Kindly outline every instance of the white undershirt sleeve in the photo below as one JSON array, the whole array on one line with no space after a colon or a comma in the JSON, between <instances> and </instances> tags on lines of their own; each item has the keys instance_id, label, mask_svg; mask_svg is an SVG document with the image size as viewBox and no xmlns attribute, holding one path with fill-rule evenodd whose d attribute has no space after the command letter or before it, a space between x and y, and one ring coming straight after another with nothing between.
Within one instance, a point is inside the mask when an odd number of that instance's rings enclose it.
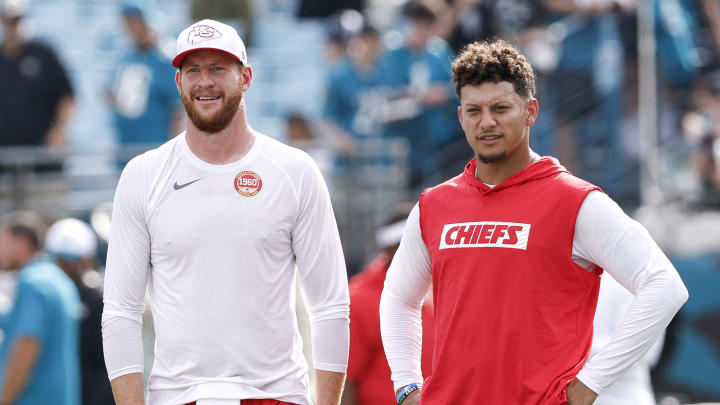
<instances>
[{"instance_id":1,"label":"white undershirt sleeve","mask_svg":"<svg viewBox=\"0 0 720 405\"><path fill-rule=\"evenodd\" d=\"M144 369L144 360L141 330L150 258L150 239L145 220L142 186L144 183L140 166L136 158L128 164L122 174L117 187L113 205L111 229L104 282L104 308L102 318L102 331L105 362L110 380L129 373L142 373Z\"/></svg>"},{"instance_id":2,"label":"white undershirt sleeve","mask_svg":"<svg viewBox=\"0 0 720 405\"><path fill-rule=\"evenodd\" d=\"M573 259L581 265L583 260L600 266L635 296L630 307L605 347L589 359L576 378L598 394L608 387L641 358L655 342L688 297L688 293L676 270L645 229L625 214L618 205L602 192L594 191L589 193L582 205L577 217L573 247Z\"/></svg>"},{"instance_id":3,"label":"white undershirt sleeve","mask_svg":"<svg viewBox=\"0 0 720 405\"><path fill-rule=\"evenodd\" d=\"M349 349L349 298L347 276L339 235L328 190L317 166L313 161L301 176L298 193L299 203L299 219L292 233L292 241L297 265L300 284L306 303L311 326L313 364L315 369L342 373L346 373Z\"/></svg>"},{"instance_id":4,"label":"white undershirt sleeve","mask_svg":"<svg viewBox=\"0 0 720 405\"><path fill-rule=\"evenodd\" d=\"M395 390L412 383L423 384L421 368L422 330L421 313L423 302L432 281L430 255L422 237L419 218L419 205L416 204L408 218L405 230L399 247L388 270L381 299L380 308L381 333L385 352L391 371Z\"/></svg>"}]
</instances>

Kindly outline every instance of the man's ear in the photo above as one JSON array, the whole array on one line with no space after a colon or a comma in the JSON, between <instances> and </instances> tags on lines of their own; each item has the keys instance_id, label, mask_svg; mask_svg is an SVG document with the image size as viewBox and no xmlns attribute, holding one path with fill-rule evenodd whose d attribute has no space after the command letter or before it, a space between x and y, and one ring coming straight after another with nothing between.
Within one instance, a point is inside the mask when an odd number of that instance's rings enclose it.
<instances>
[{"instance_id":1,"label":"man's ear","mask_svg":"<svg viewBox=\"0 0 720 405\"><path fill-rule=\"evenodd\" d=\"M539 111L539 105L537 99L532 98L527 101L526 107L527 109L526 126L530 127L533 125L537 118Z\"/></svg>"},{"instance_id":2,"label":"man's ear","mask_svg":"<svg viewBox=\"0 0 720 405\"><path fill-rule=\"evenodd\" d=\"M182 94L181 87L181 82L180 84L181 76L181 72L179 68L176 72L175 77L175 79L176 87L179 93Z\"/></svg>"},{"instance_id":3,"label":"man's ear","mask_svg":"<svg viewBox=\"0 0 720 405\"><path fill-rule=\"evenodd\" d=\"M249 64L248 66L245 66L241 73L242 78L243 82L243 92L247 91L250 87L252 82L253 75L252 68Z\"/></svg>"}]
</instances>

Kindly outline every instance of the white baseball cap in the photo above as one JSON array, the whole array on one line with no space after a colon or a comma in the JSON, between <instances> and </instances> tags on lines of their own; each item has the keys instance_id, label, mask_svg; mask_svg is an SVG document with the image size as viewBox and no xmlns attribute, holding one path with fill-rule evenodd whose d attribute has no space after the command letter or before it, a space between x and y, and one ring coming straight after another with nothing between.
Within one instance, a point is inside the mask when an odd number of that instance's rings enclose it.
<instances>
[{"instance_id":1,"label":"white baseball cap","mask_svg":"<svg viewBox=\"0 0 720 405\"><path fill-rule=\"evenodd\" d=\"M21 17L26 14L29 8L29 0L0 0L3 3L0 7L0 13L10 18L17 17Z\"/></svg>"},{"instance_id":2,"label":"white baseball cap","mask_svg":"<svg viewBox=\"0 0 720 405\"><path fill-rule=\"evenodd\" d=\"M238 34L236 30L232 27L214 20L206 19L195 23L181 32L177 40L177 53L172 62L173 67L179 68L186 56L195 51L202 50L215 50L223 52L233 57L245 65L247 65L247 57L245 45Z\"/></svg>"},{"instance_id":3,"label":"white baseball cap","mask_svg":"<svg viewBox=\"0 0 720 405\"><path fill-rule=\"evenodd\" d=\"M91 227L84 222L74 218L67 218L56 222L47 231L45 242L45 250L52 255L67 259L75 260L95 257L97 246L97 241L96 236Z\"/></svg>"}]
</instances>

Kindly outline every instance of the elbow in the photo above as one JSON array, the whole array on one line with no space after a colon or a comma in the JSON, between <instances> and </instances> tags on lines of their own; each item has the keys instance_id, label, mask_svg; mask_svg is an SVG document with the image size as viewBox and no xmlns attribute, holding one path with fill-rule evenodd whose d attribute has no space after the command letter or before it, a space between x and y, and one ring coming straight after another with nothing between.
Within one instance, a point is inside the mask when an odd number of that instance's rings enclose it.
<instances>
[{"instance_id":1,"label":"elbow","mask_svg":"<svg viewBox=\"0 0 720 405\"><path fill-rule=\"evenodd\" d=\"M673 278L672 276L666 286L666 293L663 295L667 298L665 302L668 308L672 310L674 314L678 312L682 306L686 303L689 298L689 293L685 285L676 273Z\"/></svg>"},{"instance_id":2,"label":"elbow","mask_svg":"<svg viewBox=\"0 0 720 405\"><path fill-rule=\"evenodd\" d=\"M381 319L388 314L389 310L391 306L391 301L395 301L394 300L389 293L387 287L385 287L382 292L379 307L379 311Z\"/></svg>"},{"instance_id":3,"label":"elbow","mask_svg":"<svg viewBox=\"0 0 720 405\"><path fill-rule=\"evenodd\" d=\"M689 293L686 287L682 281L678 281L676 288L676 293L678 304L678 309L684 305L687 301L689 298Z\"/></svg>"}]
</instances>

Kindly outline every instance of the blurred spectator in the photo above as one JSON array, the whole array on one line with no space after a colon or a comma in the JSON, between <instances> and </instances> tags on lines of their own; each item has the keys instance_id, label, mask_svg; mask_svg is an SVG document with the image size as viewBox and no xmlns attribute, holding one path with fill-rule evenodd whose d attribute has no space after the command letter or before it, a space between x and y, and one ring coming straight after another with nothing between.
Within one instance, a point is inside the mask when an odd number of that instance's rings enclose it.
<instances>
[{"instance_id":1,"label":"blurred spectator","mask_svg":"<svg viewBox=\"0 0 720 405\"><path fill-rule=\"evenodd\" d=\"M720 67L720 3L716 0L700 0L702 11L704 26L705 27L703 35L706 39L705 44L710 49L712 54L708 59L710 59L713 66L717 68Z\"/></svg>"},{"instance_id":2,"label":"blurred spectator","mask_svg":"<svg viewBox=\"0 0 720 405\"><path fill-rule=\"evenodd\" d=\"M94 268L97 245L96 236L91 227L78 219L66 218L55 223L48 229L45 245L45 249L55 263L71 278L78 290L82 306L80 330L80 356L82 405L114 405L112 392L104 362L102 345L101 322L103 307L101 282L103 278Z\"/></svg>"},{"instance_id":3,"label":"blurred spectator","mask_svg":"<svg viewBox=\"0 0 720 405\"><path fill-rule=\"evenodd\" d=\"M698 22L700 10L696 1L691 3L685 0L655 0L655 20L658 62L658 74L663 81L673 85L679 85L686 88L692 81L704 62L698 49L700 44L696 43L696 33L698 29Z\"/></svg>"},{"instance_id":4,"label":"blurred spectator","mask_svg":"<svg viewBox=\"0 0 720 405\"><path fill-rule=\"evenodd\" d=\"M25 37L22 30L22 21L29 7L28 0L1 0L0 14L4 35L0 48L0 75L3 79L0 83L0 127L2 131L0 138L0 146L46 146L56 149L62 149L66 141L66 129L73 105L73 92L68 76L54 52L45 45Z\"/></svg>"},{"instance_id":5,"label":"blurred spectator","mask_svg":"<svg viewBox=\"0 0 720 405\"><path fill-rule=\"evenodd\" d=\"M318 165L323 174L328 174L332 166L332 157L330 151L315 134L315 130L307 119L302 113L296 112L292 112L285 117L286 131L286 137L289 144L302 150L309 154Z\"/></svg>"},{"instance_id":6,"label":"blurred spectator","mask_svg":"<svg viewBox=\"0 0 720 405\"><path fill-rule=\"evenodd\" d=\"M43 223L29 215L14 215L0 230L0 267L4 269L19 269L17 292L12 310L0 319L0 326L5 334L0 349L0 404L30 405L41 404L80 405L80 398L78 324L80 305L77 290L68 276L54 264L39 255L43 237Z\"/></svg>"},{"instance_id":7,"label":"blurred spectator","mask_svg":"<svg viewBox=\"0 0 720 405\"><path fill-rule=\"evenodd\" d=\"M624 56L619 30L619 13L632 10L634 6L634 0L543 0L548 11L553 13L553 22L550 29L561 48L558 66L551 78L551 100L547 109L555 118L556 139L554 143L556 155L563 164L580 177L600 186L611 195L616 196L623 188L622 170L624 164L619 134L622 109L623 70Z\"/></svg>"},{"instance_id":8,"label":"blurred spectator","mask_svg":"<svg viewBox=\"0 0 720 405\"><path fill-rule=\"evenodd\" d=\"M254 17L253 12L253 0L193 0L191 7L191 20L198 21L205 19L211 19L219 21L235 27L247 47L253 46Z\"/></svg>"},{"instance_id":9,"label":"blurred spectator","mask_svg":"<svg viewBox=\"0 0 720 405\"><path fill-rule=\"evenodd\" d=\"M380 299L387 270L399 246L407 218L413 206L411 203L402 203L395 206L385 225L377 231L376 238L378 246L383 250L365 270L351 278L349 285L350 291L350 348L347 373L347 379L341 405L392 405L396 404L392 381L381 338L379 311ZM432 368L435 326L432 303L426 299L422 309L423 336L422 343L422 371L424 377L430 376Z\"/></svg>"},{"instance_id":10,"label":"blurred spectator","mask_svg":"<svg viewBox=\"0 0 720 405\"><path fill-rule=\"evenodd\" d=\"M351 9L359 11L363 11L365 7L365 0L336 0L332 1L322 0L300 0L297 12L298 17L303 18L326 18L342 10Z\"/></svg>"},{"instance_id":11,"label":"blurred spectator","mask_svg":"<svg viewBox=\"0 0 720 405\"><path fill-rule=\"evenodd\" d=\"M720 209L720 137L715 133L709 133L701 139L701 142L692 162L693 166L700 178L702 186L702 191L701 202L703 207L714 209Z\"/></svg>"},{"instance_id":12,"label":"blurred spectator","mask_svg":"<svg viewBox=\"0 0 720 405\"><path fill-rule=\"evenodd\" d=\"M409 0L403 8L405 35L404 44L389 43L390 51L383 56L383 62L387 68L383 71L384 81L394 92L394 98L387 107L388 123L384 129L385 136L406 138L411 146L410 159L410 187L415 188L427 183L430 176L437 173L442 164L439 160L437 151L452 141L463 139L457 117L458 102L451 85L450 64L453 57L452 50L444 40L434 36L435 23L437 18L435 12L421 1Z\"/></svg>"},{"instance_id":13,"label":"blurred spectator","mask_svg":"<svg viewBox=\"0 0 720 405\"><path fill-rule=\"evenodd\" d=\"M182 131L182 111L174 78L175 70L171 65L169 58L158 48L156 34L146 21L145 10L135 3L126 3L122 9L123 20L134 47L123 56L114 75L114 81L110 96L114 113L116 128L118 132L120 144L124 146L135 145L160 144L175 136Z\"/></svg>"},{"instance_id":14,"label":"blurred spectator","mask_svg":"<svg viewBox=\"0 0 720 405\"><path fill-rule=\"evenodd\" d=\"M382 45L379 32L356 10L345 10L338 18L338 31L347 44L347 53L329 72L323 115L333 146L341 155L350 156L356 152L358 139L379 135L380 130L377 113L381 104L378 99L378 91L383 79L383 74L379 65L379 57L382 51Z\"/></svg>"},{"instance_id":15,"label":"blurred spectator","mask_svg":"<svg viewBox=\"0 0 720 405\"><path fill-rule=\"evenodd\" d=\"M494 37L502 37L513 40L530 26L537 26L544 22L544 8L541 0L442 0L447 4L440 13L436 26L436 35L446 39L456 52L460 51L465 45L472 42L490 39Z\"/></svg>"},{"instance_id":16,"label":"blurred spectator","mask_svg":"<svg viewBox=\"0 0 720 405\"><path fill-rule=\"evenodd\" d=\"M366 21L365 17L359 11L352 9L346 9L338 12L328 17L326 21L327 31L327 38L325 46L325 52L326 60L330 66L334 66L338 62L343 61L347 51L348 42L357 35L360 30L364 28Z\"/></svg>"},{"instance_id":17,"label":"blurred spectator","mask_svg":"<svg viewBox=\"0 0 720 405\"><path fill-rule=\"evenodd\" d=\"M663 335L636 364L626 371L624 375L598 396L593 405L656 405L650 374L650 370L658 361L662 351L664 340ZM596 311L593 323L593 336L590 357L601 351L609 341L632 303L634 296L608 273L602 273L599 294Z\"/></svg>"},{"instance_id":18,"label":"blurred spectator","mask_svg":"<svg viewBox=\"0 0 720 405\"><path fill-rule=\"evenodd\" d=\"M720 209L720 72L713 75L707 75L700 78L693 89L691 100L692 107L690 111L685 114L682 120L682 128L686 141L695 148L691 158L691 166L699 178L701 185L701 194L699 198L700 206L713 209Z\"/></svg>"}]
</instances>

